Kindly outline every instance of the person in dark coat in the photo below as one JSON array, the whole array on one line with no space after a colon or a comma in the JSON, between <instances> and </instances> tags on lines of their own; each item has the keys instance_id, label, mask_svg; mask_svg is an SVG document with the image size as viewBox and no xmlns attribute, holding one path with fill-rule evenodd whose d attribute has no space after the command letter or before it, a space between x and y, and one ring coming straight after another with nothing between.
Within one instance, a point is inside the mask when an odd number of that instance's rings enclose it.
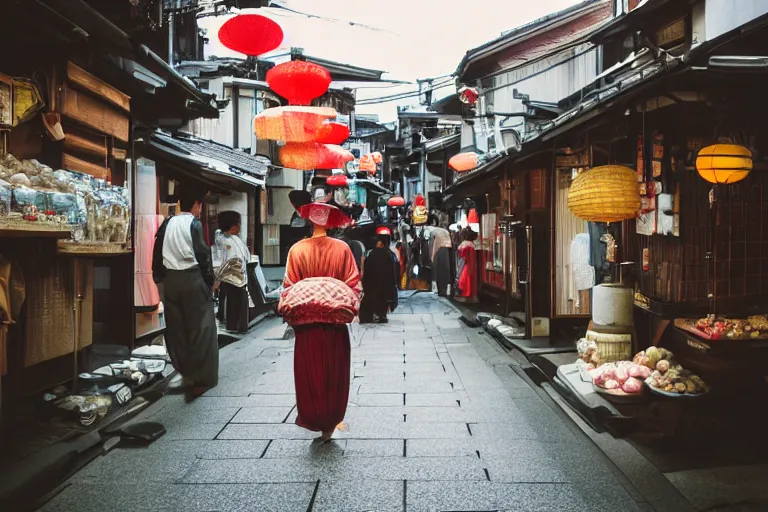
<instances>
[{"instance_id":1,"label":"person in dark coat","mask_svg":"<svg viewBox=\"0 0 768 512\"><path fill-rule=\"evenodd\" d=\"M215 286L215 276L213 271L211 249L205 241L202 224L198 218L201 213L205 191L183 186L179 199L181 211L165 220L157 232L153 253L153 280L163 284L164 294L163 301L166 323L165 342L173 365L183 377L183 386L186 390L188 400L192 400L218 384L219 357L218 336L214 313L213 293Z\"/></svg>"},{"instance_id":2,"label":"person in dark coat","mask_svg":"<svg viewBox=\"0 0 768 512\"><path fill-rule=\"evenodd\" d=\"M376 246L365 259L363 278L363 298L361 303L359 315L361 323L370 323L374 321L374 316L378 323L386 323L388 311L393 303L397 302L397 290L395 261L389 247L389 236L382 234L377 236Z\"/></svg>"}]
</instances>

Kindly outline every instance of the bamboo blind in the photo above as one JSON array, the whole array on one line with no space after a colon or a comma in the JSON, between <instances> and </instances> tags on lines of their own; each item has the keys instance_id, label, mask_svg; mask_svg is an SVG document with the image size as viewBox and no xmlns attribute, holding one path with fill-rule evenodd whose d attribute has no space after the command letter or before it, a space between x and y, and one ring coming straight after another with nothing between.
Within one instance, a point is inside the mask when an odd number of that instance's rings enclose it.
<instances>
[{"instance_id":1,"label":"bamboo blind","mask_svg":"<svg viewBox=\"0 0 768 512\"><path fill-rule=\"evenodd\" d=\"M559 171L557 175L555 209L555 243L554 247L555 255L555 315L589 315L591 311L590 290L577 291L570 259L571 245L576 235L586 232L586 223L571 213L568 207L568 194L570 187L570 170L566 172Z\"/></svg>"}]
</instances>

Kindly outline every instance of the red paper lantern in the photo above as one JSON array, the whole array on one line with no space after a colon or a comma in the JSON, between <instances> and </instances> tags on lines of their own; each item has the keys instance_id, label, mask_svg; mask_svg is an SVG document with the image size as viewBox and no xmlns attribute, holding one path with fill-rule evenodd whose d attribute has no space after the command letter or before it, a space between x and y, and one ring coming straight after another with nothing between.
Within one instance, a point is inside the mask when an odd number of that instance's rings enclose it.
<instances>
[{"instance_id":1,"label":"red paper lantern","mask_svg":"<svg viewBox=\"0 0 768 512\"><path fill-rule=\"evenodd\" d=\"M269 70L266 75L266 80L272 90L289 101L290 105L309 105L312 100L324 94L330 85L331 81L331 74L324 67L305 61L290 61L278 65Z\"/></svg>"},{"instance_id":2,"label":"red paper lantern","mask_svg":"<svg viewBox=\"0 0 768 512\"><path fill-rule=\"evenodd\" d=\"M479 155L473 152L467 152L465 153L460 153L454 156L449 159L448 166L458 172L465 172L476 168L479 163Z\"/></svg>"},{"instance_id":3,"label":"red paper lantern","mask_svg":"<svg viewBox=\"0 0 768 512\"><path fill-rule=\"evenodd\" d=\"M336 122L326 122L321 126L316 135L315 142L330 144L341 144L350 136L350 130L346 125Z\"/></svg>"},{"instance_id":4,"label":"red paper lantern","mask_svg":"<svg viewBox=\"0 0 768 512\"><path fill-rule=\"evenodd\" d=\"M257 56L274 50L282 43L284 35L280 26L272 20L263 16L254 14L241 14L230 19L221 26L218 33L219 40L226 48L251 56Z\"/></svg>"},{"instance_id":5,"label":"red paper lantern","mask_svg":"<svg viewBox=\"0 0 768 512\"><path fill-rule=\"evenodd\" d=\"M354 160L354 156L350 151L346 150L340 146L331 144L318 144L323 148L319 153L319 157L315 169L339 169L344 168L347 162Z\"/></svg>"},{"instance_id":6,"label":"red paper lantern","mask_svg":"<svg viewBox=\"0 0 768 512\"><path fill-rule=\"evenodd\" d=\"M326 179L326 185L333 187L346 187L348 184L348 180L346 176L342 174L334 174Z\"/></svg>"},{"instance_id":7,"label":"red paper lantern","mask_svg":"<svg viewBox=\"0 0 768 512\"><path fill-rule=\"evenodd\" d=\"M278 140L288 142L309 142L314 140L318 131L327 119L335 118L337 114L333 108L321 107L309 107L287 106L267 109L258 114L254 119L254 132L259 139Z\"/></svg>"},{"instance_id":8,"label":"red paper lantern","mask_svg":"<svg viewBox=\"0 0 768 512\"><path fill-rule=\"evenodd\" d=\"M299 170L328 169L335 169L344 167L345 163L354 159L353 155L339 146L321 144L314 142L297 143L293 142L289 142L279 149L279 157L282 164L286 167Z\"/></svg>"},{"instance_id":9,"label":"red paper lantern","mask_svg":"<svg viewBox=\"0 0 768 512\"><path fill-rule=\"evenodd\" d=\"M389 207L401 207L405 205L405 201L403 197L397 196L393 196L391 197L390 197L387 203Z\"/></svg>"}]
</instances>

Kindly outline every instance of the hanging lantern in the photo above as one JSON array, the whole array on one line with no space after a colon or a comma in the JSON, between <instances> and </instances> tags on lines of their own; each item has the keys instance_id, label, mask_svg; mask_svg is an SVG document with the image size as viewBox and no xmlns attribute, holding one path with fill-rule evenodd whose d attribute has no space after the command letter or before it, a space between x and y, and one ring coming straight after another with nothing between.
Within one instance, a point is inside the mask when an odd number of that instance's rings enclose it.
<instances>
[{"instance_id":1,"label":"hanging lantern","mask_svg":"<svg viewBox=\"0 0 768 512\"><path fill-rule=\"evenodd\" d=\"M381 164L383 160L382 154L380 152L376 151L376 152L371 153L371 157L375 165L376 164Z\"/></svg>"},{"instance_id":2,"label":"hanging lantern","mask_svg":"<svg viewBox=\"0 0 768 512\"><path fill-rule=\"evenodd\" d=\"M573 180L568 193L568 206L573 215L587 221L596 222L618 222L636 217L640 209L640 197L636 171L625 166L613 165L606 165L583 172Z\"/></svg>"},{"instance_id":3,"label":"hanging lantern","mask_svg":"<svg viewBox=\"0 0 768 512\"><path fill-rule=\"evenodd\" d=\"M714 184L731 184L742 180L747 177L753 167L752 154L750 150L743 146L732 144L716 144L704 148L699 151L696 161L696 167L700 176L707 181Z\"/></svg>"},{"instance_id":4,"label":"hanging lantern","mask_svg":"<svg viewBox=\"0 0 768 512\"><path fill-rule=\"evenodd\" d=\"M266 81L272 90L289 101L290 105L309 105L313 99L323 95L327 91L331 81L330 73L323 67L309 62L296 60L283 63L276 66L269 70L266 75Z\"/></svg>"},{"instance_id":5,"label":"hanging lantern","mask_svg":"<svg viewBox=\"0 0 768 512\"><path fill-rule=\"evenodd\" d=\"M344 124L336 122L326 122L321 125L316 134L314 141L316 142L328 144L340 144L349 138L350 132L349 128Z\"/></svg>"},{"instance_id":6,"label":"hanging lantern","mask_svg":"<svg viewBox=\"0 0 768 512\"><path fill-rule=\"evenodd\" d=\"M359 164L359 170L364 172L368 172L372 174L376 174L376 165L374 162L373 158L369 153L360 157Z\"/></svg>"},{"instance_id":7,"label":"hanging lantern","mask_svg":"<svg viewBox=\"0 0 768 512\"><path fill-rule=\"evenodd\" d=\"M274 140L289 142L309 142L314 141L317 134L327 119L335 118L337 114L333 108L321 107L291 106L285 106L266 109L254 117L254 132L259 139Z\"/></svg>"},{"instance_id":8,"label":"hanging lantern","mask_svg":"<svg viewBox=\"0 0 768 512\"><path fill-rule=\"evenodd\" d=\"M331 187L345 187L348 185L348 181L347 177L343 174L334 174L326 179L326 184Z\"/></svg>"},{"instance_id":9,"label":"hanging lantern","mask_svg":"<svg viewBox=\"0 0 768 512\"><path fill-rule=\"evenodd\" d=\"M478 154L473 152L467 152L463 153L460 153L450 158L448 162L449 167L457 172L465 172L474 169L479 165L480 159Z\"/></svg>"},{"instance_id":10,"label":"hanging lantern","mask_svg":"<svg viewBox=\"0 0 768 512\"><path fill-rule=\"evenodd\" d=\"M294 169L307 171L315 169L335 169L342 168L346 162L354 159L353 155L349 152L338 146L321 144L314 142L308 142L302 143L290 142L279 148L279 157L283 166Z\"/></svg>"},{"instance_id":11,"label":"hanging lantern","mask_svg":"<svg viewBox=\"0 0 768 512\"><path fill-rule=\"evenodd\" d=\"M272 20L264 16L253 14L241 14L230 19L223 24L219 30L218 35L220 42L229 49L251 56L257 56L271 51L279 47L283 40L284 35L280 26Z\"/></svg>"},{"instance_id":12,"label":"hanging lantern","mask_svg":"<svg viewBox=\"0 0 768 512\"><path fill-rule=\"evenodd\" d=\"M404 198L399 196L391 196L387 202L387 205L391 207L400 207L404 206L405 202Z\"/></svg>"}]
</instances>

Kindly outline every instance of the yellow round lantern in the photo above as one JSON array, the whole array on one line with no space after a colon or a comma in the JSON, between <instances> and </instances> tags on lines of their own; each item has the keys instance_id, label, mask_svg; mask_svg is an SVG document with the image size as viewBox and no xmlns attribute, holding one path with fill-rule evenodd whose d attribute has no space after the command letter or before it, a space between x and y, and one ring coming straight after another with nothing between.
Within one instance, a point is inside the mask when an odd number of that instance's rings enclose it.
<instances>
[{"instance_id":1,"label":"yellow round lantern","mask_svg":"<svg viewBox=\"0 0 768 512\"><path fill-rule=\"evenodd\" d=\"M636 217L640 209L640 197L636 171L628 167L616 165L607 165L594 168L582 173L573 180L568 193L568 207L574 215L584 220L594 222L618 222Z\"/></svg>"},{"instance_id":2,"label":"yellow round lantern","mask_svg":"<svg viewBox=\"0 0 768 512\"><path fill-rule=\"evenodd\" d=\"M732 144L716 144L704 148L699 151L696 161L696 167L699 175L707 181L714 184L731 184L743 180L751 172L753 165L751 151L744 146Z\"/></svg>"}]
</instances>

